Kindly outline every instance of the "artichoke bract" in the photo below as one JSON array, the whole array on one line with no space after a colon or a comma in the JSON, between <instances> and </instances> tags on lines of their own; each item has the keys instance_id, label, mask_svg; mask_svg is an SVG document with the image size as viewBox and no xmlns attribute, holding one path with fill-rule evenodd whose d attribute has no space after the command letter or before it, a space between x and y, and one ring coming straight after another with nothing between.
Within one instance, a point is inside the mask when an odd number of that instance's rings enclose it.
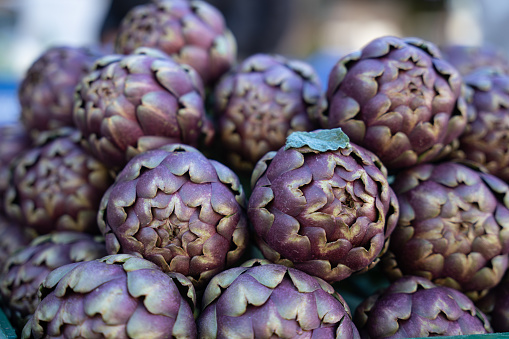
<instances>
[{"instance_id":1,"label":"artichoke bract","mask_svg":"<svg viewBox=\"0 0 509 339\"><path fill-rule=\"evenodd\" d=\"M0 125L0 213L4 213L4 195L9 184L11 172L10 165L14 158L31 147L32 141L25 127L20 123L13 123L13 124Z\"/></svg>"},{"instance_id":2,"label":"artichoke bract","mask_svg":"<svg viewBox=\"0 0 509 339\"><path fill-rule=\"evenodd\" d=\"M270 152L260 160L253 171L252 182L253 188L248 207L248 217L253 227L256 242L265 258L275 263L291 266L330 282L335 282L346 278L353 273L359 273L374 267L387 248L389 237L398 220L399 210L396 196L388 184L385 167L374 154L348 141L340 129L309 132L293 132L288 139L287 145L276 152ZM300 140L292 141L298 136L308 137L312 141ZM329 149L333 144L335 149Z\"/></svg>"},{"instance_id":3,"label":"artichoke bract","mask_svg":"<svg viewBox=\"0 0 509 339\"><path fill-rule=\"evenodd\" d=\"M36 236L36 233L22 226L0 214L0 269L4 264L5 262L12 254L28 245Z\"/></svg>"},{"instance_id":4,"label":"artichoke bract","mask_svg":"<svg viewBox=\"0 0 509 339\"><path fill-rule=\"evenodd\" d=\"M178 272L188 277L197 288L202 288L216 274L237 262L245 252L248 242L247 218L245 214L245 194L236 174L219 162L207 159L203 154L191 146L179 144L170 144L157 149L145 152L133 158L118 175L114 184L108 189L101 202L98 217L98 224L106 239L108 254L125 253L139 255L155 263L165 271Z\"/></svg>"},{"instance_id":5,"label":"artichoke bract","mask_svg":"<svg viewBox=\"0 0 509 339\"><path fill-rule=\"evenodd\" d=\"M143 46L157 48L169 55L175 60L180 63L189 65L197 71L203 80L205 85L213 85L223 73L229 70L236 61L237 55L237 45L234 37L230 30L226 27L223 15L217 8L204 1L190 0L160 0L137 6L130 10L121 22L114 47L116 53L127 54L132 53L135 49Z\"/></svg>"},{"instance_id":6,"label":"artichoke bract","mask_svg":"<svg viewBox=\"0 0 509 339\"><path fill-rule=\"evenodd\" d=\"M391 236L391 241L387 255L383 260L383 266L391 279L396 279L404 275L413 275L422 276L439 285L444 285L460 290L474 300L480 298L491 288L499 283L508 266L509 240L509 186L494 176L459 163L444 162L439 164L421 164L398 174L392 185L400 205L400 214L397 226Z\"/></svg>"},{"instance_id":7,"label":"artichoke bract","mask_svg":"<svg viewBox=\"0 0 509 339\"><path fill-rule=\"evenodd\" d=\"M39 286L50 272L59 267L67 264L98 259L107 255L103 237L97 237L79 232L55 232L47 235L38 236L27 246L9 256L3 266L0 278L0 293L13 323L23 326L28 318L35 310L39 302L38 295Z\"/></svg>"},{"instance_id":8,"label":"artichoke bract","mask_svg":"<svg viewBox=\"0 0 509 339\"><path fill-rule=\"evenodd\" d=\"M221 143L227 151L227 158L233 169L250 173L258 160L269 151L275 151L285 144L286 137L294 131L309 131L318 127L318 119L327 106L325 96L318 75L311 65L305 62L286 58L280 55L256 54L246 59L233 71L225 75L216 86L214 96Z\"/></svg>"},{"instance_id":9,"label":"artichoke bract","mask_svg":"<svg viewBox=\"0 0 509 339\"><path fill-rule=\"evenodd\" d=\"M196 338L196 326L193 313L196 303L195 290L190 281L179 273L164 273L150 261L130 255L112 255L95 260L79 263L69 264L56 269L49 274L41 285L39 296L41 300L34 313L23 329L21 338L105 338L109 339L160 338Z\"/></svg>"},{"instance_id":10,"label":"artichoke bract","mask_svg":"<svg viewBox=\"0 0 509 339\"><path fill-rule=\"evenodd\" d=\"M198 338L208 339L219 338L323 338L359 338L359 334L352 321L348 305L332 286L321 279L292 268L271 263L265 260L251 260L240 266L224 271L212 278L204 293L202 303L202 312L197 320Z\"/></svg>"},{"instance_id":11,"label":"artichoke bract","mask_svg":"<svg viewBox=\"0 0 509 339\"><path fill-rule=\"evenodd\" d=\"M509 183L509 146L507 141L509 137L509 74L502 73L494 68L482 68L474 71L464 77L464 83L470 88L469 99L469 122L464 132L459 139L459 147L451 154L450 159L466 159L484 166L489 172Z\"/></svg>"},{"instance_id":12,"label":"artichoke bract","mask_svg":"<svg viewBox=\"0 0 509 339\"><path fill-rule=\"evenodd\" d=\"M389 170L407 167L420 163L433 161L443 157L457 146L456 138L464 131L467 121L467 112L465 99L462 95L462 80L458 71L440 56L438 48L431 43L415 38L399 38L390 36L375 39L363 48L341 58L330 72L327 93L329 108L324 117L323 125L328 128L341 127L352 142L375 153Z\"/></svg>"},{"instance_id":13,"label":"artichoke bract","mask_svg":"<svg viewBox=\"0 0 509 339\"><path fill-rule=\"evenodd\" d=\"M394 282L387 288L374 294L363 301L356 309L354 315L354 321L363 339L389 338L409 338L439 336L449 336L490 333L492 330L486 315L479 311L468 297L455 289L443 286L437 286L425 278L412 276L406 276Z\"/></svg>"},{"instance_id":14,"label":"artichoke bract","mask_svg":"<svg viewBox=\"0 0 509 339\"><path fill-rule=\"evenodd\" d=\"M56 46L48 49L29 67L20 84L18 92L18 96L21 109L21 121L34 137L38 132L73 125L72 113L73 109L75 87L90 70L93 63L100 55L85 47L62 46Z\"/></svg>"},{"instance_id":15,"label":"artichoke bract","mask_svg":"<svg viewBox=\"0 0 509 339\"><path fill-rule=\"evenodd\" d=\"M113 181L106 167L99 161L89 154L80 146L81 135L77 130L70 128L61 128L56 130L41 132L32 147L16 157L11 166L11 179L5 194L5 207L7 216L18 222L22 226L32 228L40 234L48 233L54 230L61 230L80 231L92 233L99 233L96 217L100 201L104 193Z\"/></svg>"},{"instance_id":16,"label":"artichoke bract","mask_svg":"<svg viewBox=\"0 0 509 339\"><path fill-rule=\"evenodd\" d=\"M507 55L500 49L492 45L472 46L454 44L452 45L447 45L440 48L442 56L459 71L462 75L466 75L478 69L486 67L495 68L502 73L509 74L509 60Z\"/></svg>"},{"instance_id":17,"label":"artichoke bract","mask_svg":"<svg viewBox=\"0 0 509 339\"><path fill-rule=\"evenodd\" d=\"M97 60L91 72L77 85L73 115L76 126L83 134L85 147L96 157L112 169L120 170L132 156L147 150L160 147L165 144L179 142L197 147L211 145L215 131L212 123L205 113L203 84L197 73L187 65L180 65L159 50L147 48L139 48L130 55L109 55Z\"/></svg>"}]
</instances>

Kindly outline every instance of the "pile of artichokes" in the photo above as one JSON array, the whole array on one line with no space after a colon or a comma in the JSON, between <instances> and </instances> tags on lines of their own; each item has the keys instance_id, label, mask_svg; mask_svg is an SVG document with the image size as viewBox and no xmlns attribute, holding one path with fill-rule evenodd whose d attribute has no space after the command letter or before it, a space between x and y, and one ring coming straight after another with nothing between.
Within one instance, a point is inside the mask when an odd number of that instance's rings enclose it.
<instances>
[{"instance_id":1,"label":"pile of artichokes","mask_svg":"<svg viewBox=\"0 0 509 339\"><path fill-rule=\"evenodd\" d=\"M281 55L259 53L239 61L235 39L219 9L199 0L159 0L132 8L120 25L113 53L99 55L84 48L60 46L46 50L27 71L19 90L20 120L0 128L0 305L20 338L396 338L472 334L509 331L509 145L509 63L499 51L436 45L418 38L383 36L338 59L324 85L310 63Z\"/></svg>"}]
</instances>

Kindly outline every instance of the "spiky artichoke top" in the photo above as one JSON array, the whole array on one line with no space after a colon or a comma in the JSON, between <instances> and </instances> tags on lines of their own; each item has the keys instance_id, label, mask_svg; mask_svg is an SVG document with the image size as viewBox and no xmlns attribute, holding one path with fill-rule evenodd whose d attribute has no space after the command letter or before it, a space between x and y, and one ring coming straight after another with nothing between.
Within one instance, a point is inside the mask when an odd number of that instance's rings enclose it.
<instances>
[{"instance_id":1,"label":"spiky artichoke top","mask_svg":"<svg viewBox=\"0 0 509 339\"><path fill-rule=\"evenodd\" d=\"M385 167L374 154L352 143L335 149L319 151L307 145L287 148L283 147L276 152L270 152L259 161L253 172L252 180L253 190L249 200L248 215L254 229L255 239L264 256L273 262L290 266L319 277L329 282L335 282L346 278L353 273L366 271L378 263L380 257L386 250L389 237L396 224L399 214L397 199L387 180ZM326 148L332 144L329 136L330 129L310 133L324 136L323 144Z\"/></svg>"},{"instance_id":2,"label":"spiky artichoke top","mask_svg":"<svg viewBox=\"0 0 509 339\"><path fill-rule=\"evenodd\" d=\"M130 255L113 255L90 261L65 265L52 271L41 284L39 295L40 303L22 332L22 338L66 338L70 339L89 338L120 339L171 338L179 339L196 338L196 326L193 314L196 304L196 295L192 283L182 275L177 273L164 273L150 261Z\"/></svg>"},{"instance_id":3,"label":"spiky artichoke top","mask_svg":"<svg viewBox=\"0 0 509 339\"><path fill-rule=\"evenodd\" d=\"M354 321L362 337L366 339L391 338L409 338L439 336L449 336L490 333L492 329L486 316L476 308L474 304L467 296L452 288L436 285L423 277L407 276L394 282L387 288L374 294L363 301L355 310Z\"/></svg>"},{"instance_id":4,"label":"spiky artichoke top","mask_svg":"<svg viewBox=\"0 0 509 339\"><path fill-rule=\"evenodd\" d=\"M187 65L180 65L158 50L147 48L139 48L130 55L111 55L98 59L92 70L77 86L73 116L77 128L83 133L86 147L99 159L109 167L120 170L131 157L141 152L174 142L189 144L196 147L211 144L214 133L212 122L205 115L203 83L197 73Z\"/></svg>"},{"instance_id":5,"label":"spiky artichoke top","mask_svg":"<svg viewBox=\"0 0 509 339\"><path fill-rule=\"evenodd\" d=\"M478 69L464 76L464 82L469 88L469 122L464 132L459 139L459 148L451 154L451 158L467 159L483 166L492 174L509 183L509 74L503 73L495 68L490 67Z\"/></svg>"},{"instance_id":6,"label":"spiky artichoke top","mask_svg":"<svg viewBox=\"0 0 509 339\"><path fill-rule=\"evenodd\" d=\"M247 219L244 208L245 198L243 189L237 176L230 169L216 161L207 159L204 155L190 145L172 144L140 154L132 159L119 174L115 182L103 197L98 217L99 226L106 239L109 254L124 253L140 255L158 264L163 270L181 273L190 278L197 288L202 288L212 276L237 262L246 250L247 244Z\"/></svg>"},{"instance_id":7,"label":"spiky artichoke top","mask_svg":"<svg viewBox=\"0 0 509 339\"><path fill-rule=\"evenodd\" d=\"M459 163L444 162L439 164L422 164L402 172L397 175L392 186L397 196L400 206L400 217L392 235L389 250L390 255L384 258L383 262L389 276L393 279L406 275L420 275L440 285L444 285L460 290L475 300L499 283L508 266L509 240L509 186L499 179L490 174L484 173Z\"/></svg>"},{"instance_id":8,"label":"spiky artichoke top","mask_svg":"<svg viewBox=\"0 0 509 339\"><path fill-rule=\"evenodd\" d=\"M312 66L302 61L290 59L280 55L256 54L246 59L233 71L224 76L215 88L215 101L217 117L219 122L218 131L221 137L221 142L227 150L227 158L234 169L251 172L255 164L265 153L276 150L283 146L288 135L295 131L308 131L314 129L318 126L318 118L326 107L326 99L318 76Z\"/></svg>"},{"instance_id":9,"label":"spiky artichoke top","mask_svg":"<svg viewBox=\"0 0 509 339\"><path fill-rule=\"evenodd\" d=\"M207 339L222 338L257 338L261 339L278 338L313 338L330 339L335 338L350 339L359 338L359 334L351 319L350 310L346 303L333 287L321 279L307 274L296 269L274 264L264 260L251 260L238 267L228 269L215 276L208 285L203 295L203 310L197 321L199 338Z\"/></svg>"},{"instance_id":10,"label":"spiky artichoke top","mask_svg":"<svg viewBox=\"0 0 509 339\"><path fill-rule=\"evenodd\" d=\"M74 90L82 77L86 75L99 55L87 48L68 46L56 46L48 49L29 67L20 84L18 92L18 96L21 108L21 120L29 132L35 136L37 132L54 129L66 126L74 126L72 114L74 99Z\"/></svg>"},{"instance_id":11,"label":"spiky artichoke top","mask_svg":"<svg viewBox=\"0 0 509 339\"><path fill-rule=\"evenodd\" d=\"M134 7L121 22L115 45L115 52L123 54L132 53L136 48L144 46L157 48L165 52L178 62L192 66L200 75L206 85L211 85L217 81L222 74L229 70L236 61L237 53L237 47L235 38L226 26L222 13L212 5L204 1L192 0L160 0Z\"/></svg>"},{"instance_id":12,"label":"spiky artichoke top","mask_svg":"<svg viewBox=\"0 0 509 339\"><path fill-rule=\"evenodd\" d=\"M73 128L63 128L52 131L41 132L33 147L16 157L12 165L10 182L5 195L6 214L11 218L19 222L22 226L32 228L37 232L41 234L56 230L69 230L99 233L96 221L97 210L103 194L112 182L110 174L104 165L84 150L81 146L81 134Z\"/></svg>"},{"instance_id":13,"label":"spiky artichoke top","mask_svg":"<svg viewBox=\"0 0 509 339\"><path fill-rule=\"evenodd\" d=\"M459 72L446 61L441 58L438 48L431 43L415 38L382 37L372 41L360 50L343 57L339 60L330 72L327 93L329 108L323 124L327 127L341 127L353 142L375 153L389 170L434 160L450 152L454 145L450 145L465 129L467 118L465 99L461 96L462 80Z\"/></svg>"}]
</instances>

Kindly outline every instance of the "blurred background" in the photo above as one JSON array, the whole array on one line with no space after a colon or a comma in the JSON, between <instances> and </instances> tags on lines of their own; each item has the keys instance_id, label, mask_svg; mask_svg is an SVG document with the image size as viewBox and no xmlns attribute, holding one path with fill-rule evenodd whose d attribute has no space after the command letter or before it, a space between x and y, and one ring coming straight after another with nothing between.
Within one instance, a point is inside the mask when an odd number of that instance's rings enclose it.
<instances>
[{"instance_id":1,"label":"blurred background","mask_svg":"<svg viewBox=\"0 0 509 339\"><path fill-rule=\"evenodd\" d=\"M311 62L316 68L325 84L330 69L340 56L360 48L374 38L385 35L406 36L416 36L435 43L440 46L448 44L477 45L487 44L496 46L509 55L509 42L505 34L509 17L509 1L505 0L279 0L210 0L224 15L228 26L238 40L239 60L258 52L277 53ZM116 28L120 20L131 7L146 2L141 0L0 0L0 124L18 119L19 110L16 93L17 85L27 69L47 47L58 45L94 46L106 52L110 51Z\"/></svg>"}]
</instances>

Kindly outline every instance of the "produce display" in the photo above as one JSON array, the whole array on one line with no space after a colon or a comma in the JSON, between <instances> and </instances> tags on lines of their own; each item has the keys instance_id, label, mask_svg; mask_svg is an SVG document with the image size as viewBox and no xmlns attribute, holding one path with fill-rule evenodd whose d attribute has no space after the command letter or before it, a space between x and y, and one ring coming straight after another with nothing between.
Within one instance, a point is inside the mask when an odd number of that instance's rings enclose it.
<instances>
[{"instance_id":1,"label":"produce display","mask_svg":"<svg viewBox=\"0 0 509 339\"><path fill-rule=\"evenodd\" d=\"M10 338L202 338L267 338L406 338L465 335L466 339L509 337L509 117L509 59L494 47L439 46L418 37L381 36L334 61L324 87L312 63L285 55L260 52L241 58L237 53L237 42L220 9L202 0L153 0L129 10L118 27L114 51L98 54L87 47L59 46L48 48L27 68L19 86L20 119L14 123L0 126L0 334Z\"/></svg>"}]
</instances>

